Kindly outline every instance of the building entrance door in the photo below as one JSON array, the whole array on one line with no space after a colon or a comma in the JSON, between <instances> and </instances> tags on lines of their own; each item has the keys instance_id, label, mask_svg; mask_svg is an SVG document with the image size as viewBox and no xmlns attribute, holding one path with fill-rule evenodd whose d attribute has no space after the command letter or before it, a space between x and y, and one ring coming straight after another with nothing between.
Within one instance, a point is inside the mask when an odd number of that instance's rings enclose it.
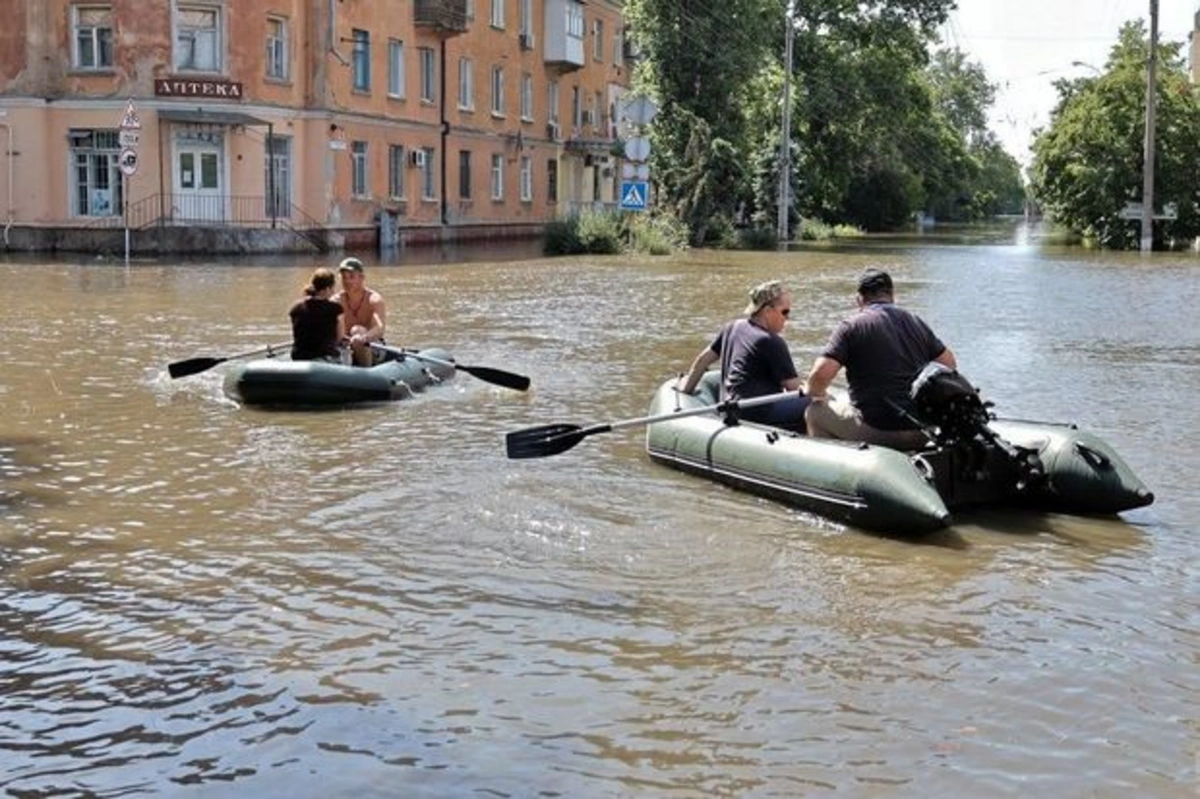
<instances>
[{"instance_id":1,"label":"building entrance door","mask_svg":"<svg viewBox=\"0 0 1200 799\"><path fill-rule=\"evenodd\" d=\"M177 146L174 173L176 220L192 222L223 222L227 217L221 179L221 148L215 145L181 141Z\"/></svg>"}]
</instances>

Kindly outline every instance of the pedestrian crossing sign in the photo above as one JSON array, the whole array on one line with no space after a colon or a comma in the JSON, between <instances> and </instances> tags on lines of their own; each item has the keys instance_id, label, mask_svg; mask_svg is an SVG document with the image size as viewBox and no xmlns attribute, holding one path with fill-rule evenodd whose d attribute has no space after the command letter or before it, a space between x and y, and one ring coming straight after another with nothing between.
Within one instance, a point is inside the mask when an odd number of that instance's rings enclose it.
<instances>
[{"instance_id":1,"label":"pedestrian crossing sign","mask_svg":"<svg viewBox=\"0 0 1200 799\"><path fill-rule=\"evenodd\" d=\"M622 210L646 211L648 196L648 181L625 181L621 185L620 206Z\"/></svg>"}]
</instances>

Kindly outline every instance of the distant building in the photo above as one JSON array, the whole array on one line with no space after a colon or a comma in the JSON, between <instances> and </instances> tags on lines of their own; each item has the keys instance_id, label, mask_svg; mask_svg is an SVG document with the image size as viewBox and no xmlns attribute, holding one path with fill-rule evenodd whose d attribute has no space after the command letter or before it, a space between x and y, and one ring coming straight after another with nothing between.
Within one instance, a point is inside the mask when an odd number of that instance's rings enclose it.
<instances>
[{"instance_id":1,"label":"distant building","mask_svg":"<svg viewBox=\"0 0 1200 799\"><path fill-rule=\"evenodd\" d=\"M137 250L148 251L266 250L374 246L382 235L406 243L539 234L545 223L585 205L615 203L621 171L614 156L616 107L629 82L621 0L353 0L168 0L158 4L129 0L9 0L0 39L0 221L9 249L90 249L110 246L115 234L131 228Z\"/></svg>"}]
</instances>

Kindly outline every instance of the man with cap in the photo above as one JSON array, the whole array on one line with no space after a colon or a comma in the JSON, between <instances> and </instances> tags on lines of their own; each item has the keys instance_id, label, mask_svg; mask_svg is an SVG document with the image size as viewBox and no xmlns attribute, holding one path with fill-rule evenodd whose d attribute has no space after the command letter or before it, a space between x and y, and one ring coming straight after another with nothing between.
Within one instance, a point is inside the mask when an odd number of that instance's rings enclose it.
<instances>
[{"instance_id":1,"label":"man with cap","mask_svg":"<svg viewBox=\"0 0 1200 799\"><path fill-rule=\"evenodd\" d=\"M805 414L809 435L867 442L902 449L918 449L926 443L927 438L908 417L913 410L910 394L911 384L928 362L935 361L953 369L957 368L955 355L920 317L894 304L893 278L885 271L869 268L860 275L857 292L858 313L839 323L810 370L806 383L812 401ZM829 399L826 392L833 379L844 366L849 387L849 401Z\"/></svg>"},{"instance_id":2,"label":"man with cap","mask_svg":"<svg viewBox=\"0 0 1200 799\"><path fill-rule=\"evenodd\" d=\"M794 390L795 395L779 402L742 409L740 413L744 419L803 432L805 408L808 402L802 391L802 385L786 342L780 335L787 323L792 308L791 293L780 281L774 280L756 286L750 293L750 301L743 312L745 316L724 325L712 342L695 357L679 388L684 393L691 394L710 365L721 360L721 400L740 400Z\"/></svg>"},{"instance_id":3,"label":"man with cap","mask_svg":"<svg viewBox=\"0 0 1200 799\"><path fill-rule=\"evenodd\" d=\"M365 273L362 261L355 257L346 257L340 263L338 269L341 281L341 291L332 299L344 308L344 320L355 364L359 366L371 366L374 361L370 343L383 343L386 321L386 310L384 298L365 284Z\"/></svg>"}]
</instances>

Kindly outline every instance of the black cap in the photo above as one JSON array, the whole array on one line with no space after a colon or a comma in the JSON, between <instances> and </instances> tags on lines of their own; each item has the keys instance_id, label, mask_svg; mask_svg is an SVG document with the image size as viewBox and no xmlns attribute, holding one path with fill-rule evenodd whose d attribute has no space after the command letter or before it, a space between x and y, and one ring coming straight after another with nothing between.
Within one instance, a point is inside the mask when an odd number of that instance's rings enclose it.
<instances>
[{"instance_id":1,"label":"black cap","mask_svg":"<svg viewBox=\"0 0 1200 799\"><path fill-rule=\"evenodd\" d=\"M880 293L891 293L893 289L893 283L889 274L885 271L873 268L868 268L861 273L858 282L858 293L865 295L872 295Z\"/></svg>"},{"instance_id":2,"label":"black cap","mask_svg":"<svg viewBox=\"0 0 1200 799\"><path fill-rule=\"evenodd\" d=\"M363 273L364 271L363 263L360 259L353 257L347 257L340 262L338 269L339 272L356 272Z\"/></svg>"}]
</instances>

